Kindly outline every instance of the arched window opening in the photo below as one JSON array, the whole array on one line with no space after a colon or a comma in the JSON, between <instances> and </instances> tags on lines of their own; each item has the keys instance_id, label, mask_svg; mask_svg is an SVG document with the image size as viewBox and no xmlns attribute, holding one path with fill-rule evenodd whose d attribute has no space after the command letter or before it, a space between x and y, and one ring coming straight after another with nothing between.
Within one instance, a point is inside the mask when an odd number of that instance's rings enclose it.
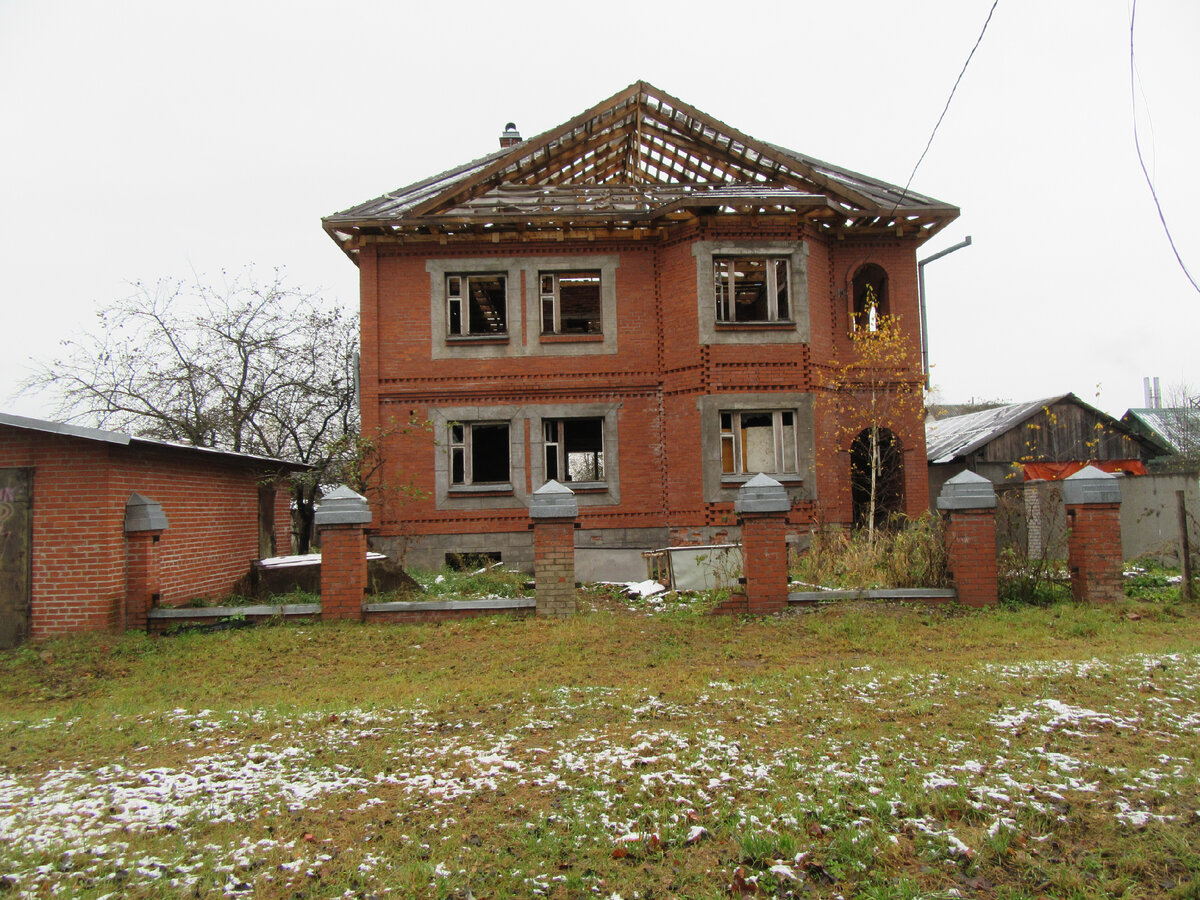
<instances>
[{"instance_id":1,"label":"arched window opening","mask_svg":"<svg viewBox=\"0 0 1200 900\"><path fill-rule=\"evenodd\" d=\"M903 456L901 441L894 433L884 427L866 428L856 436L851 446L851 491L855 526L872 530L886 526L892 517L903 512L904 504Z\"/></svg>"},{"instance_id":2,"label":"arched window opening","mask_svg":"<svg viewBox=\"0 0 1200 900\"><path fill-rule=\"evenodd\" d=\"M870 263L859 268L853 279L853 300L852 331L863 327L872 332L877 329L880 318L890 314L888 292L888 277L886 271L878 264Z\"/></svg>"}]
</instances>

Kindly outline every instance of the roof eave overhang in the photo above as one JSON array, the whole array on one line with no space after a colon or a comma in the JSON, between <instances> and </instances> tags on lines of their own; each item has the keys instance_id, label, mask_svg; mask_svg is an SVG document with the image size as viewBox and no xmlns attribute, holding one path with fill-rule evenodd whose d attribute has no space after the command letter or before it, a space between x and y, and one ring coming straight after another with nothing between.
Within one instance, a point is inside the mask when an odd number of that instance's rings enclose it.
<instances>
[{"instance_id":1,"label":"roof eave overhang","mask_svg":"<svg viewBox=\"0 0 1200 900\"><path fill-rule=\"evenodd\" d=\"M326 232L352 260L357 261L357 237L368 235L403 240L406 236L434 232L458 232L476 230L486 233L514 230L550 231L569 228L607 227L612 228L644 228L711 215L803 216L812 220L829 233L840 237L881 235L912 238L922 244L957 218L961 210L949 205L900 207L894 210L847 210L843 204L822 195L808 194L789 196L771 194L723 197L688 196L645 210L572 211L557 214L510 212L487 215L415 215L375 217L328 216L321 221Z\"/></svg>"}]
</instances>

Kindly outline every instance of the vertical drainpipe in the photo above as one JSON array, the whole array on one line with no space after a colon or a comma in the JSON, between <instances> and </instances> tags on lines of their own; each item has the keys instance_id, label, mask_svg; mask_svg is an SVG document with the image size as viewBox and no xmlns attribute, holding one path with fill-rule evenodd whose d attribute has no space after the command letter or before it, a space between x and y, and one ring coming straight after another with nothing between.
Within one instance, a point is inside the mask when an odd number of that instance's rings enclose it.
<instances>
[{"instance_id":1,"label":"vertical drainpipe","mask_svg":"<svg viewBox=\"0 0 1200 900\"><path fill-rule=\"evenodd\" d=\"M930 385L930 375L927 319L924 280L924 266L949 254L972 244L972 238L969 234L964 240L960 242L918 262L918 284L922 363L926 390Z\"/></svg>"}]
</instances>

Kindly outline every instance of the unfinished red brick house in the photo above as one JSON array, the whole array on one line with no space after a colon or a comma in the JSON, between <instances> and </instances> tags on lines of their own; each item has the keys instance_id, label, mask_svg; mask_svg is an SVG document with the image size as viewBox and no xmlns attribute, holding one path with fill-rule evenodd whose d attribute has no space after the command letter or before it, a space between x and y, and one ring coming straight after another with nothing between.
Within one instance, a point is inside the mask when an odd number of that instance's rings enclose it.
<instances>
[{"instance_id":1,"label":"unfinished red brick house","mask_svg":"<svg viewBox=\"0 0 1200 900\"><path fill-rule=\"evenodd\" d=\"M257 558L291 551L290 485L274 478L300 467L261 457L186 446L0 413L0 648L71 631L108 630L145 626L145 611L133 614L127 600L140 592L142 601L170 607L198 597L224 598Z\"/></svg>"},{"instance_id":2,"label":"unfinished red brick house","mask_svg":"<svg viewBox=\"0 0 1200 900\"><path fill-rule=\"evenodd\" d=\"M525 141L510 124L497 151L324 219L324 228L361 270L361 403L364 429L384 435L387 479L419 489L417 500L376 493L372 546L421 566L440 566L449 552L487 552L528 569L533 557L527 509L531 493L552 478L574 489L579 503L578 560L584 573L598 560L617 578L649 548L737 539L734 502L739 486L761 471L784 483L790 496L789 533L801 535L816 521L851 521L850 439L841 439L814 398L835 356L848 354L853 322L868 323L874 311L895 316L915 349L920 339L916 249L958 215L957 208L751 137L642 81L559 126ZM892 431L903 457L898 507L916 515L928 505L923 426L919 415ZM430 430L397 428L413 420L428 420Z\"/></svg>"}]
</instances>

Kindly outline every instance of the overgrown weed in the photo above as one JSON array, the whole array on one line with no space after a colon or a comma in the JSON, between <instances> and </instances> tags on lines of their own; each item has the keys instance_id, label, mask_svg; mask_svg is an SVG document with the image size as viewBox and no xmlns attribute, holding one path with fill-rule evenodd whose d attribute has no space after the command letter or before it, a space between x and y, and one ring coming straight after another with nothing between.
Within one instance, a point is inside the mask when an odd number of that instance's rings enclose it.
<instances>
[{"instance_id":1,"label":"overgrown weed","mask_svg":"<svg viewBox=\"0 0 1200 900\"><path fill-rule=\"evenodd\" d=\"M811 533L808 550L791 557L790 574L794 579L807 584L854 589L924 587L941 587L948 584L947 561L944 533L941 518L929 512L917 518L895 517L889 528L877 530L872 541L865 530L847 530L840 528L817 529Z\"/></svg>"}]
</instances>

